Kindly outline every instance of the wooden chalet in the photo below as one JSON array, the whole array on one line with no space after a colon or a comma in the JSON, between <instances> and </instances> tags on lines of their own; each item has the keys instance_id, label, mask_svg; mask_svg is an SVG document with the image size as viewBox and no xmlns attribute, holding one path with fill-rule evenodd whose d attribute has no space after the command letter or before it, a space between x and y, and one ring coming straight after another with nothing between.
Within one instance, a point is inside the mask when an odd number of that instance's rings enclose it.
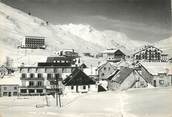
<instances>
[{"instance_id":1,"label":"wooden chalet","mask_svg":"<svg viewBox=\"0 0 172 117\"><path fill-rule=\"evenodd\" d=\"M122 60L120 59L124 59L126 55L122 50L118 49L108 49L104 51L103 52L103 59L104 57L107 61L112 62L118 62Z\"/></svg>"},{"instance_id":2,"label":"wooden chalet","mask_svg":"<svg viewBox=\"0 0 172 117\"><path fill-rule=\"evenodd\" d=\"M115 71L109 76L107 82L108 80L108 89L111 90L115 90L119 89L122 90L126 90L130 88L140 88L147 87L149 82L150 81L148 81L136 70L132 68L124 67L120 67L122 68Z\"/></svg>"},{"instance_id":3,"label":"wooden chalet","mask_svg":"<svg viewBox=\"0 0 172 117\"><path fill-rule=\"evenodd\" d=\"M14 73L14 70L5 66L6 65L2 65L0 68L0 78L2 78L6 75L8 75Z\"/></svg>"},{"instance_id":4,"label":"wooden chalet","mask_svg":"<svg viewBox=\"0 0 172 117\"><path fill-rule=\"evenodd\" d=\"M65 86L65 90L66 92L70 92L74 93L75 92L77 93L82 92L97 91L97 89L96 82L88 76L81 70L79 69L75 69L70 76L67 77L63 82L63 83Z\"/></svg>"},{"instance_id":5,"label":"wooden chalet","mask_svg":"<svg viewBox=\"0 0 172 117\"><path fill-rule=\"evenodd\" d=\"M164 87L171 86L172 84L172 63L164 62L141 62L137 64L137 68L140 73L140 74L149 80L150 80L151 84L155 87Z\"/></svg>"},{"instance_id":6,"label":"wooden chalet","mask_svg":"<svg viewBox=\"0 0 172 117\"><path fill-rule=\"evenodd\" d=\"M96 70L98 75L99 80L106 80L110 74L111 74L116 70L116 66L115 68L114 63L106 61L101 63L100 63L97 68Z\"/></svg>"}]
</instances>

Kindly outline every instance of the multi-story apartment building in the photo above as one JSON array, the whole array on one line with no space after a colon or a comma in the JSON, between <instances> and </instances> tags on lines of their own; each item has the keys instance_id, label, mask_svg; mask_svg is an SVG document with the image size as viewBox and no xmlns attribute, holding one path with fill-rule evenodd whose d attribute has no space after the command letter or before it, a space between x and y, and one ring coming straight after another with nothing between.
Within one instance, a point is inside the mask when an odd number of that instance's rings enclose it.
<instances>
[{"instance_id":1,"label":"multi-story apartment building","mask_svg":"<svg viewBox=\"0 0 172 117\"><path fill-rule=\"evenodd\" d=\"M53 84L52 83L56 77L61 78L63 73L72 73L72 71L77 67L65 66L39 66L35 67L19 67L21 76L20 77L21 80L20 95L38 95L48 93L50 93L52 88L53 88Z\"/></svg>"},{"instance_id":2,"label":"multi-story apartment building","mask_svg":"<svg viewBox=\"0 0 172 117\"><path fill-rule=\"evenodd\" d=\"M133 57L135 60L149 62L166 62L168 59L168 55L163 53L163 51L153 46L149 45L150 46L146 46L133 54Z\"/></svg>"},{"instance_id":3,"label":"multi-story apartment building","mask_svg":"<svg viewBox=\"0 0 172 117\"><path fill-rule=\"evenodd\" d=\"M37 36L25 36L25 41L23 46L26 48L37 49L45 49L45 37Z\"/></svg>"}]
</instances>

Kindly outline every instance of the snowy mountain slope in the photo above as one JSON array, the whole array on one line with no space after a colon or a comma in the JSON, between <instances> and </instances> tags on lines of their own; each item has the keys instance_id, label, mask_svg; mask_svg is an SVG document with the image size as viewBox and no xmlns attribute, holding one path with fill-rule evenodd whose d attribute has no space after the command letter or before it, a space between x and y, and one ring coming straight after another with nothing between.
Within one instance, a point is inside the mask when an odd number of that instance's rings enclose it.
<instances>
[{"instance_id":1,"label":"snowy mountain slope","mask_svg":"<svg viewBox=\"0 0 172 117\"><path fill-rule=\"evenodd\" d=\"M36 57L32 57L36 59L37 55L41 58L51 55L56 51L60 50L61 49L67 49L72 48L79 52L80 53L85 52L89 52L96 53L104 50L107 48L111 48L120 47L131 50L132 49L141 45L145 43L144 42L140 43L140 42L128 39L128 37L124 34L119 32L111 31L99 31L88 25L81 25L83 24L76 25L72 24L66 25L54 25L50 23L47 26L46 22L36 17L27 14L19 10L15 9L0 2L0 54L1 58L0 59L0 63L4 62L6 56L15 57L14 59L19 62L24 61L28 61L27 59L27 55L34 56ZM22 42L24 40L24 36L29 36L42 36L46 37L46 43L48 46L46 50L38 50L30 51L29 54L25 55L26 53L22 50L17 48ZM34 59L33 61L32 59L33 63L35 63ZM18 58L22 58L23 59L18 59ZM37 61L39 60L38 58Z\"/></svg>"},{"instance_id":2,"label":"snowy mountain slope","mask_svg":"<svg viewBox=\"0 0 172 117\"><path fill-rule=\"evenodd\" d=\"M69 32L81 38L86 41L88 41L101 46L107 48L122 47L128 49L126 50L130 50L143 45L144 44L146 44L146 42L133 40L129 39L126 35L120 32L110 31L112 30L99 31L95 29L89 25L84 25L80 24L78 25L72 24L68 24L70 25L57 25L57 27L59 27L65 31Z\"/></svg>"},{"instance_id":3,"label":"snowy mountain slope","mask_svg":"<svg viewBox=\"0 0 172 117\"><path fill-rule=\"evenodd\" d=\"M172 57L172 37L170 37L170 38L159 41L154 44L155 46L163 50L164 52L168 54Z\"/></svg>"},{"instance_id":4,"label":"snowy mountain slope","mask_svg":"<svg viewBox=\"0 0 172 117\"><path fill-rule=\"evenodd\" d=\"M99 46L97 46L94 44L89 43L79 38L74 35L59 29L58 29L53 25L52 24L46 25L46 22L42 20L32 16L30 16L23 12L16 9L10 7L4 4L0 3L0 32L1 34L0 39L1 43L12 46L13 47L17 47L17 45L21 45L20 44L23 39L25 35L43 36L47 37L47 40L46 41L50 50L54 49L67 48L72 48L82 51L80 52L87 51L98 51L102 48ZM84 43L85 46L81 46L80 42L81 43Z\"/></svg>"}]
</instances>

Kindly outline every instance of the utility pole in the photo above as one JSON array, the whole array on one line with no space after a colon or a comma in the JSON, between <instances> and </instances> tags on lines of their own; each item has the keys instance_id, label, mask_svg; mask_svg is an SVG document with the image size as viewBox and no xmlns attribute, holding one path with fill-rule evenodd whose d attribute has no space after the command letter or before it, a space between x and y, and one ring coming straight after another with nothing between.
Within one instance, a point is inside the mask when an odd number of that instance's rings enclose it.
<instances>
[{"instance_id":1,"label":"utility pole","mask_svg":"<svg viewBox=\"0 0 172 117\"><path fill-rule=\"evenodd\" d=\"M62 93L61 82L62 82L62 78L59 77L59 74L55 74L55 78L53 82L54 86L55 84L55 90L54 88L55 93L56 97L55 95L56 99L56 106L62 107L61 106L61 98L60 97Z\"/></svg>"},{"instance_id":2,"label":"utility pole","mask_svg":"<svg viewBox=\"0 0 172 117\"><path fill-rule=\"evenodd\" d=\"M48 97L47 96L47 92L45 95L46 102L46 106L49 106Z\"/></svg>"}]
</instances>

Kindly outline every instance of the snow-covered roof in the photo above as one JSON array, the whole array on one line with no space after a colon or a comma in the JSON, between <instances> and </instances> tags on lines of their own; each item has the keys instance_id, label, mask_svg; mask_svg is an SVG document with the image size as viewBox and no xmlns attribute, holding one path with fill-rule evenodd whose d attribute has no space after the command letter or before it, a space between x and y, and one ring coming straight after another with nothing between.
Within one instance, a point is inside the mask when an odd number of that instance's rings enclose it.
<instances>
[{"instance_id":1,"label":"snow-covered roof","mask_svg":"<svg viewBox=\"0 0 172 117\"><path fill-rule=\"evenodd\" d=\"M132 53L132 54L136 54L142 51L152 47L153 48L155 48L161 51L161 52L163 51L158 48L152 45L144 45L140 47L135 49Z\"/></svg>"},{"instance_id":2,"label":"snow-covered roof","mask_svg":"<svg viewBox=\"0 0 172 117\"><path fill-rule=\"evenodd\" d=\"M97 69L99 69L107 63L107 61L101 61L97 67Z\"/></svg>"},{"instance_id":3,"label":"snow-covered roof","mask_svg":"<svg viewBox=\"0 0 172 117\"><path fill-rule=\"evenodd\" d=\"M143 62L139 63L143 66L144 66L144 69L145 67L147 71L153 75L158 75L158 73L167 73L168 75L172 75L172 63L162 62Z\"/></svg>"},{"instance_id":4,"label":"snow-covered roof","mask_svg":"<svg viewBox=\"0 0 172 117\"><path fill-rule=\"evenodd\" d=\"M33 36L25 36L25 38L32 38L41 39L45 39L45 37L43 36L35 36L31 35Z\"/></svg>"},{"instance_id":5,"label":"snow-covered roof","mask_svg":"<svg viewBox=\"0 0 172 117\"><path fill-rule=\"evenodd\" d=\"M131 60L120 60L122 61L115 63L118 65L116 65L118 68L122 66L124 67L128 67L133 68L132 62L133 63Z\"/></svg>"},{"instance_id":6,"label":"snow-covered roof","mask_svg":"<svg viewBox=\"0 0 172 117\"><path fill-rule=\"evenodd\" d=\"M108 49L102 52L103 53L114 53L119 49Z\"/></svg>"},{"instance_id":7,"label":"snow-covered roof","mask_svg":"<svg viewBox=\"0 0 172 117\"><path fill-rule=\"evenodd\" d=\"M66 79L70 74L71 76L71 73L62 73L62 79Z\"/></svg>"},{"instance_id":8,"label":"snow-covered roof","mask_svg":"<svg viewBox=\"0 0 172 117\"><path fill-rule=\"evenodd\" d=\"M91 67L93 68L87 68L83 69L84 73L89 76L92 75L98 75L98 73L96 69L98 68L94 67Z\"/></svg>"},{"instance_id":9,"label":"snow-covered roof","mask_svg":"<svg viewBox=\"0 0 172 117\"><path fill-rule=\"evenodd\" d=\"M20 77L16 75L11 75L13 76L6 76L1 79L0 80L0 85L21 85Z\"/></svg>"},{"instance_id":10,"label":"snow-covered roof","mask_svg":"<svg viewBox=\"0 0 172 117\"><path fill-rule=\"evenodd\" d=\"M130 55L131 53L132 52L124 48L114 48L112 49L108 49L104 51L101 52L104 53L114 53L118 51L118 50L125 54L126 55Z\"/></svg>"}]
</instances>

